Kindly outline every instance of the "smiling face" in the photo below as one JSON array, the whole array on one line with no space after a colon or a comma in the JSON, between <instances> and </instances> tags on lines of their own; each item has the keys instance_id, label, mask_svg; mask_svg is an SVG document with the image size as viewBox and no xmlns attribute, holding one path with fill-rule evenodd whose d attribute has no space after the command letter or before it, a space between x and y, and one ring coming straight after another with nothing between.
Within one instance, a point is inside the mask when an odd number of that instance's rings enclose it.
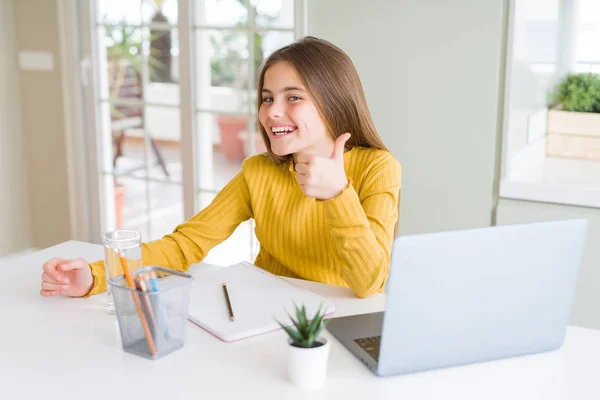
<instances>
[{"instance_id":1,"label":"smiling face","mask_svg":"<svg viewBox=\"0 0 600 400\"><path fill-rule=\"evenodd\" d=\"M331 155L334 141L331 135L327 132L327 128L309 94L292 66L288 63L282 61L274 64L267 69L264 75L264 82L261 93L262 101L259 110L259 120L266 132L270 141L272 151L275 155L282 156L293 154L309 153L327 157Z\"/></svg>"}]
</instances>

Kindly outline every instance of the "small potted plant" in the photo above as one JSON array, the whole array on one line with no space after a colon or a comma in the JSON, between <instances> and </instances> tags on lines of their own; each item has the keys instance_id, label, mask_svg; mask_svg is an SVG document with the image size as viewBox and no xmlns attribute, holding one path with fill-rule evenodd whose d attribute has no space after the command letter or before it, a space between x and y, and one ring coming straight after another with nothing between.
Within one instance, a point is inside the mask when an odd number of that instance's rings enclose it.
<instances>
[{"instance_id":1,"label":"small potted plant","mask_svg":"<svg viewBox=\"0 0 600 400\"><path fill-rule=\"evenodd\" d=\"M556 99L558 104L548 110L546 154L551 157L575 158L593 160L600 160L600 75L591 73L568 74L560 83Z\"/></svg>"},{"instance_id":2,"label":"small potted plant","mask_svg":"<svg viewBox=\"0 0 600 400\"><path fill-rule=\"evenodd\" d=\"M291 383L299 387L315 389L321 387L325 383L330 345L326 338L318 338L325 325L323 319L325 311L321 312L322 307L319 308L312 320L308 319L305 306L299 307L295 306L296 319L290 316L293 325L287 326L278 321L280 325L286 332L289 336L289 348L288 373Z\"/></svg>"}]
</instances>

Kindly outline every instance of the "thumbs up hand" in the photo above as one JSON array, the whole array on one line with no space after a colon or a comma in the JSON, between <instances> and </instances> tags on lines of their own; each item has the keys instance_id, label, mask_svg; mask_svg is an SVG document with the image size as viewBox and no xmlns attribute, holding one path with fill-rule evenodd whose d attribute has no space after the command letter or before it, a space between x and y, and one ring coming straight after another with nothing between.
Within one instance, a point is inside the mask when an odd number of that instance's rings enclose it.
<instances>
[{"instance_id":1,"label":"thumbs up hand","mask_svg":"<svg viewBox=\"0 0 600 400\"><path fill-rule=\"evenodd\" d=\"M344 166L344 159L343 157L345 144L352 134L344 133L336 139L332 153L329 158L322 157L310 154L299 154L295 163L296 179L300 186L300 188L305 195L321 200L327 200L335 197L341 193L348 184Z\"/></svg>"}]
</instances>

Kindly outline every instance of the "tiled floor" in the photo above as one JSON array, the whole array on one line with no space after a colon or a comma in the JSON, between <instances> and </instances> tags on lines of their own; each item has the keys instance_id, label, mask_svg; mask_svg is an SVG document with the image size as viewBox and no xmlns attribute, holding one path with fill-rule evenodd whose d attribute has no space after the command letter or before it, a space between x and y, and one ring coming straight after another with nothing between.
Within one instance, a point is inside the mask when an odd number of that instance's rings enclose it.
<instances>
[{"instance_id":1,"label":"tiled floor","mask_svg":"<svg viewBox=\"0 0 600 400\"><path fill-rule=\"evenodd\" d=\"M160 151L165 160L170 177L165 176L160 166L154 163L155 158L152 152L148 153L150 163L154 164L149 169L149 177L162 182L145 182L146 172L145 168L130 171L144 164L144 154L142 141L130 140L123 144L123 156L117 161L117 173L126 173L128 177L119 177L118 181L124 185L125 196L122 214L123 222L121 227L140 231L144 241L157 239L170 232L179 224L184 221L181 176L180 149L176 143L158 142ZM253 261L255 254L251 249L257 247L250 221L241 225L225 242L211 250L205 262L219 264L228 264L243 260ZM212 191L215 192L222 188L241 168L241 162L230 162L219 152L215 150L213 163L214 181ZM200 193L198 210L204 209L215 196L215 193Z\"/></svg>"}]
</instances>

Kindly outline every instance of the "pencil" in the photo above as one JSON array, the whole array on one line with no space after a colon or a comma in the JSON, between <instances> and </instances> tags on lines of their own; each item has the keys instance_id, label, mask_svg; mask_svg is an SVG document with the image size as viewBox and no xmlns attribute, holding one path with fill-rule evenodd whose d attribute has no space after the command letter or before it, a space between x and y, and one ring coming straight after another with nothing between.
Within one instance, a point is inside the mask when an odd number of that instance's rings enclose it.
<instances>
[{"instance_id":1,"label":"pencil","mask_svg":"<svg viewBox=\"0 0 600 400\"><path fill-rule=\"evenodd\" d=\"M232 321L234 321L234 316L230 300L228 293L227 288L225 283L222 283L222 285L228 308L231 322Z\"/></svg>"},{"instance_id":2,"label":"pencil","mask_svg":"<svg viewBox=\"0 0 600 400\"><path fill-rule=\"evenodd\" d=\"M127 262L122 252L119 250L119 256L122 266L127 283L130 288L134 290L132 293L133 299L136 306L136 309L141 322L148 345L152 356L156 355L156 350L148 324L144 314L140 300L136 291L136 287L128 267Z\"/></svg>"},{"instance_id":3,"label":"pencil","mask_svg":"<svg viewBox=\"0 0 600 400\"><path fill-rule=\"evenodd\" d=\"M144 299L146 305L146 309L147 309L150 316L151 321L154 327L156 327L156 322L153 310L151 304L149 296L145 295L147 296L142 296ZM149 291L145 281L145 275L143 276L138 275L137 274L136 279L142 292L147 292Z\"/></svg>"},{"instance_id":4,"label":"pencil","mask_svg":"<svg viewBox=\"0 0 600 400\"><path fill-rule=\"evenodd\" d=\"M146 282L146 286L149 292L153 292L155 294L151 297L156 323L156 327L157 331L161 331L162 335L155 337L169 341L170 337L168 330L168 322L167 313L159 295L159 287L158 282L157 275L155 271L151 271L147 274L145 274Z\"/></svg>"}]
</instances>

